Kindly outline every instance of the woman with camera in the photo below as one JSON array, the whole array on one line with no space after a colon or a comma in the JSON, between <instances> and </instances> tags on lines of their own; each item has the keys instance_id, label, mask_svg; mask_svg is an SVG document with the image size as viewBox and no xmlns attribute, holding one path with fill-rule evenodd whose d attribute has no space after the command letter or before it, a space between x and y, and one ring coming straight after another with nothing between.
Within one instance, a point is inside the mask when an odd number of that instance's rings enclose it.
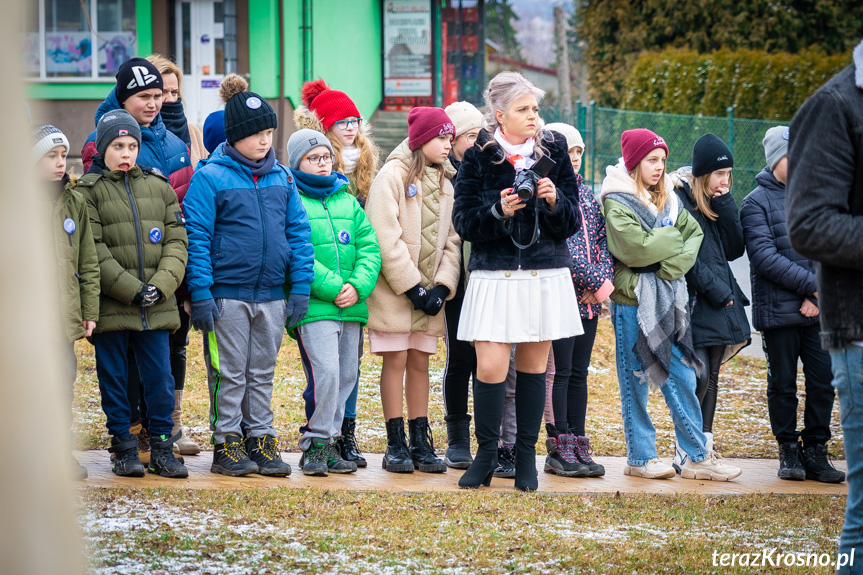
<instances>
[{"instance_id":1,"label":"woman with camera","mask_svg":"<svg viewBox=\"0 0 863 575\"><path fill-rule=\"evenodd\" d=\"M479 133L475 145L466 151L456 186L453 224L463 240L472 242L469 266L470 275L459 324L458 339L476 342L477 370L474 387L475 431L479 447L474 461L459 481L460 488L488 486L498 462L497 453L511 343L516 343L516 488L526 492L538 489L535 449L545 402L545 374L551 341L583 333L569 270L570 254L565 240L579 229L578 186L568 157L565 137L542 129L538 106L545 93L516 72L504 72L492 78L485 93L487 127Z\"/></svg>"}]
</instances>

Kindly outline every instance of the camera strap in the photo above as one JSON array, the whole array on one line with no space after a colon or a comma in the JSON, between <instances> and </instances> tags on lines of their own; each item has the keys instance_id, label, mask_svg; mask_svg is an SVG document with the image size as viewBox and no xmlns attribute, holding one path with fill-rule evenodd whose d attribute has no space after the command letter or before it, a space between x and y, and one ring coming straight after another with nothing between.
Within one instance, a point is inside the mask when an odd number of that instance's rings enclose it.
<instances>
[{"instance_id":1,"label":"camera strap","mask_svg":"<svg viewBox=\"0 0 863 575\"><path fill-rule=\"evenodd\" d=\"M510 236L513 243L518 249L522 250L526 249L530 247L537 242L540 236L539 221L539 199L537 198L535 205L535 219L533 233L530 241L525 245L520 244L515 238L514 236Z\"/></svg>"}]
</instances>

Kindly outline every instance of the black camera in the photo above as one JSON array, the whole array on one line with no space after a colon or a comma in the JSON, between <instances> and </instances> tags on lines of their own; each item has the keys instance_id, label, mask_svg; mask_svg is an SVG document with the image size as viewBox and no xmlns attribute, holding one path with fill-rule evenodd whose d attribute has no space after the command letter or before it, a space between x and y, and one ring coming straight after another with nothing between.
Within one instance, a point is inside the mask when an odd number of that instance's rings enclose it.
<instances>
[{"instance_id":1,"label":"black camera","mask_svg":"<svg viewBox=\"0 0 863 575\"><path fill-rule=\"evenodd\" d=\"M513 188L519 199L525 202L536 195L538 181L547 176L556 163L549 157L544 155L529 169L525 169L517 173L516 177L513 184Z\"/></svg>"}]
</instances>

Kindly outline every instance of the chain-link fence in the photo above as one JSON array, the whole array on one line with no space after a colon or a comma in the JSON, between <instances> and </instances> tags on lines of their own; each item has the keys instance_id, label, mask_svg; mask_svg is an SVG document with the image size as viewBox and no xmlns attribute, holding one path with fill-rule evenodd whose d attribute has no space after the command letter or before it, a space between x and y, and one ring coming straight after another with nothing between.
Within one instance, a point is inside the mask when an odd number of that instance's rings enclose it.
<instances>
[{"instance_id":1,"label":"chain-link fence","mask_svg":"<svg viewBox=\"0 0 863 575\"><path fill-rule=\"evenodd\" d=\"M667 168L670 172L691 163L691 155L695 142L705 133L712 133L723 139L732 151L734 158L734 183L732 191L739 207L742 200L755 186L754 176L766 165L762 141L765 132L771 127L784 124L784 122L735 118L731 107L726 117L714 117L645 112L597 107L592 101L587 107L578 102L570 115L554 108L542 109L542 117L547 122L562 122L575 126L582 134L586 147L581 173L585 179L585 183L598 193L608 165L616 164L621 155L620 136L623 131L636 128L648 128L664 138L669 148Z\"/></svg>"}]
</instances>

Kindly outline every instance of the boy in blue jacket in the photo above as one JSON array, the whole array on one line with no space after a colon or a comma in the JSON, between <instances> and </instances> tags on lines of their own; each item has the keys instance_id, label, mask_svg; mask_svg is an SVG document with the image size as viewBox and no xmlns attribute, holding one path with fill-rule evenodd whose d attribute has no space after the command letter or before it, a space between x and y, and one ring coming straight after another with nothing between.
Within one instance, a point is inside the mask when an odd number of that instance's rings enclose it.
<instances>
[{"instance_id":1,"label":"boy in blue jacket","mask_svg":"<svg viewBox=\"0 0 863 575\"><path fill-rule=\"evenodd\" d=\"M187 283L191 296L191 323L205 335L205 354L211 398L210 418L214 451L211 472L238 477L252 473L275 476L288 476L292 468L280 459L271 403L274 371L286 324L295 325L307 312L314 265L314 253L310 240L310 226L290 171L276 161L271 141L278 120L270 104L253 92L239 92L230 96L225 107L225 140L197 168L184 202L190 244Z\"/></svg>"}]
</instances>

